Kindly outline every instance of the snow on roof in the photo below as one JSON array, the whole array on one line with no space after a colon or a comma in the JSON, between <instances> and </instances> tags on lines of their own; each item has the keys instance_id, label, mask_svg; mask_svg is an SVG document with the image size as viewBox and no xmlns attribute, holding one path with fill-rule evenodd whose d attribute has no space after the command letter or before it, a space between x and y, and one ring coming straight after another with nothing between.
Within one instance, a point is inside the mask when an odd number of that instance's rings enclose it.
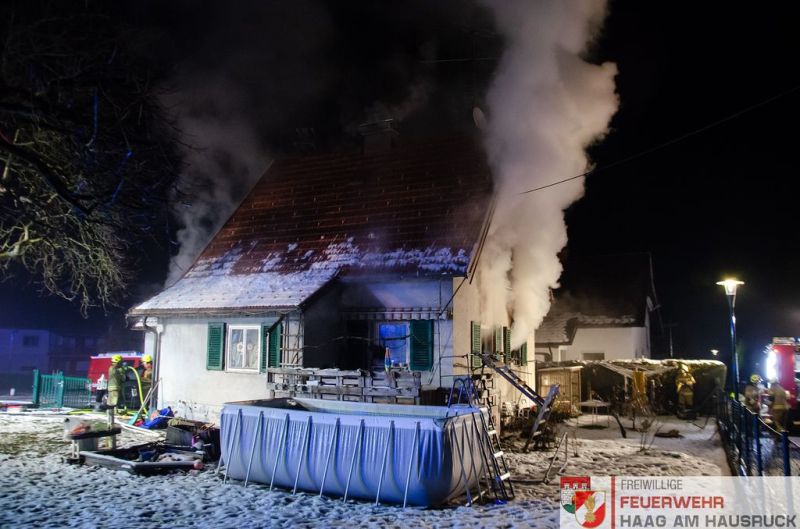
<instances>
[{"instance_id":1,"label":"snow on roof","mask_svg":"<svg viewBox=\"0 0 800 529\"><path fill-rule=\"evenodd\" d=\"M195 308L210 309L235 309L258 308L281 309L297 307L345 268L352 270L384 268L413 267L433 273L457 273L464 270L468 263L468 253L464 248L454 252L446 248L405 251L400 249L385 253L363 251L349 242L330 245L322 254L327 258L310 263L307 269L289 273L272 271L286 259L285 255L273 255L262 263L261 268L247 273L231 273L241 255L239 251L232 251L220 259L199 261L186 276L157 295L131 310L131 315L140 315L171 311L187 311Z\"/></svg>"},{"instance_id":2,"label":"snow on roof","mask_svg":"<svg viewBox=\"0 0 800 529\"><path fill-rule=\"evenodd\" d=\"M703 367L725 367L724 363L714 360L692 359L668 359L658 360L642 358L634 359L621 359L592 361L584 360L573 360L557 362L542 362L536 369L541 372L549 370L582 368L588 366L601 366L622 376L632 378L634 372L639 371L645 372L645 376L659 375L665 372L679 369L681 364L685 364L693 370Z\"/></svg>"},{"instance_id":3,"label":"snow on roof","mask_svg":"<svg viewBox=\"0 0 800 529\"><path fill-rule=\"evenodd\" d=\"M337 275L373 273L421 276L465 275L491 198L491 176L482 149L470 138L459 138L400 147L382 154L320 155L276 161L182 279L130 311L131 315L223 309L263 308L276 309L297 307Z\"/></svg>"}]
</instances>

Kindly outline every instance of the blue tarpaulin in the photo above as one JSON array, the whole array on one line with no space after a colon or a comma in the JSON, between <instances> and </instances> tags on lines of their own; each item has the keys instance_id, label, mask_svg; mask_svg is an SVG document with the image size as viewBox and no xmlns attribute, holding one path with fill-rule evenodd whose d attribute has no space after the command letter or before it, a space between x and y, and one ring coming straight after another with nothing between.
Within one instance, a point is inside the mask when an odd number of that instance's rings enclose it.
<instances>
[{"instance_id":1,"label":"blue tarpaulin","mask_svg":"<svg viewBox=\"0 0 800 529\"><path fill-rule=\"evenodd\" d=\"M221 447L228 478L253 481L291 489L384 502L424 506L441 504L465 494L467 487L474 488L484 472L481 442L480 410L469 407L442 407L376 404L297 398L225 404L221 418Z\"/></svg>"}]
</instances>

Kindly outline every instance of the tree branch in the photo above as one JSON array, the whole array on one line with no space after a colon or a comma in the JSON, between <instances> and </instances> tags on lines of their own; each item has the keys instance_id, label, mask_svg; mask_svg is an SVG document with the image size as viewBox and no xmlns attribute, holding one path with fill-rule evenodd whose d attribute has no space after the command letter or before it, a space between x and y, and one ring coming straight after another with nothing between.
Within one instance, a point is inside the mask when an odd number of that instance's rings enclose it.
<instances>
[{"instance_id":1,"label":"tree branch","mask_svg":"<svg viewBox=\"0 0 800 529\"><path fill-rule=\"evenodd\" d=\"M39 172L39 173L47 182L59 196L82 213L87 216L91 214L91 210L83 205L80 201L83 197L72 193L66 186L63 181L48 164L36 155L28 150L10 143L4 136L0 135L0 148L26 162Z\"/></svg>"}]
</instances>

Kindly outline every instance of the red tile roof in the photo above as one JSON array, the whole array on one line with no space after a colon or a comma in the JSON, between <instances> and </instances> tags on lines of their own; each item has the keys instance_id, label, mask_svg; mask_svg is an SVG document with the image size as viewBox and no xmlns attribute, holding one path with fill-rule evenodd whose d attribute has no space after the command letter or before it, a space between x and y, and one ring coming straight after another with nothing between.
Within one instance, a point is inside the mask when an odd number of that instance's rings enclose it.
<instances>
[{"instance_id":1,"label":"red tile roof","mask_svg":"<svg viewBox=\"0 0 800 529\"><path fill-rule=\"evenodd\" d=\"M269 288L255 299L209 302L208 298L194 299L186 287L174 289L189 278L202 279L205 286L210 276L274 276L276 281L311 281L303 290L315 290L334 275L358 272L385 272L419 275L464 275L491 198L491 175L482 148L471 138L458 138L397 147L381 154L317 155L278 160L270 168L200 256L195 264L177 284L132 311L134 313L157 307L186 308L223 305L240 306L272 306L279 301L290 307L308 296L307 292L270 301Z\"/></svg>"},{"instance_id":2,"label":"red tile roof","mask_svg":"<svg viewBox=\"0 0 800 529\"><path fill-rule=\"evenodd\" d=\"M490 175L482 152L468 140L454 140L392 149L385 153L371 156L359 155L317 156L280 160L273 165L201 255L200 260L217 258L235 247L249 247L244 258L239 259L232 272L245 272L260 266L266 257L282 255L283 259L271 269L285 273L301 270L325 257L324 252L332 244L350 242L365 251L385 252L397 249L422 250L432 247L471 250L480 229L490 188Z\"/></svg>"}]
</instances>

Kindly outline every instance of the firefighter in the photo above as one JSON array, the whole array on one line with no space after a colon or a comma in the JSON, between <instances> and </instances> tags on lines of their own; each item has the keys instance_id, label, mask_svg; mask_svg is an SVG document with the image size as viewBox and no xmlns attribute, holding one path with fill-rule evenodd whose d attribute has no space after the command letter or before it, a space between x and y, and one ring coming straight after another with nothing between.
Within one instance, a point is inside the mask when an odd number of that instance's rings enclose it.
<instances>
[{"instance_id":1,"label":"firefighter","mask_svg":"<svg viewBox=\"0 0 800 529\"><path fill-rule=\"evenodd\" d=\"M153 369L152 362L152 356L149 354L145 354L142 358L142 366L140 374L141 388L142 394L141 396L142 402L144 405L144 399L147 398L149 392L152 386Z\"/></svg>"},{"instance_id":2,"label":"firefighter","mask_svg":"<svg viewBox=\"0 0 800 529\"><path fill-rule=\"evenodd\" d=\"M696 381L689 371L688 365L681 363L680 366L680 370L676 378L676 387L678 398L678 412L679 416L685 416L690 412L693 406L693 398L694 396L693 387Z\"/></svg>"},{"instance_id":3,"label":"firefighter","mask_svg":"<svg viewBox=\"0 0 800 529\"><path fill-rule=\"evenodd\" d=\"M787 409L787 401L786 390L778 383L777 379L772 379L767 393L770 399L769 410L771 418L772 416L773 427L779 432L784 431L784 421Z\"/></svg>"},{"instance_id":4,"label":"firefighter","mask_svg":"<svg viewBox=\"0 0 800 529\"><path fill-rule=\"evenodd\" d=\"M107 405L115 407L121 407L122 399L119 398L122 391L125 378L125 368L122 363L122 356L119 354L114 354L112 358L111 364L108 375L108 384Z\"/></svg>"},{"instance_id":5,"label":"firefighter","mask_svg":"<svg viewBox=\"0 0 800 529\"><path fill-rule=\"evenodd\" d=\"M744 394L745 402L745 406L752 412L756 414L760 414L760 409L761 377L757 374L752 374L749 383L745 388Z\"/></svg>"}]
</instances>

